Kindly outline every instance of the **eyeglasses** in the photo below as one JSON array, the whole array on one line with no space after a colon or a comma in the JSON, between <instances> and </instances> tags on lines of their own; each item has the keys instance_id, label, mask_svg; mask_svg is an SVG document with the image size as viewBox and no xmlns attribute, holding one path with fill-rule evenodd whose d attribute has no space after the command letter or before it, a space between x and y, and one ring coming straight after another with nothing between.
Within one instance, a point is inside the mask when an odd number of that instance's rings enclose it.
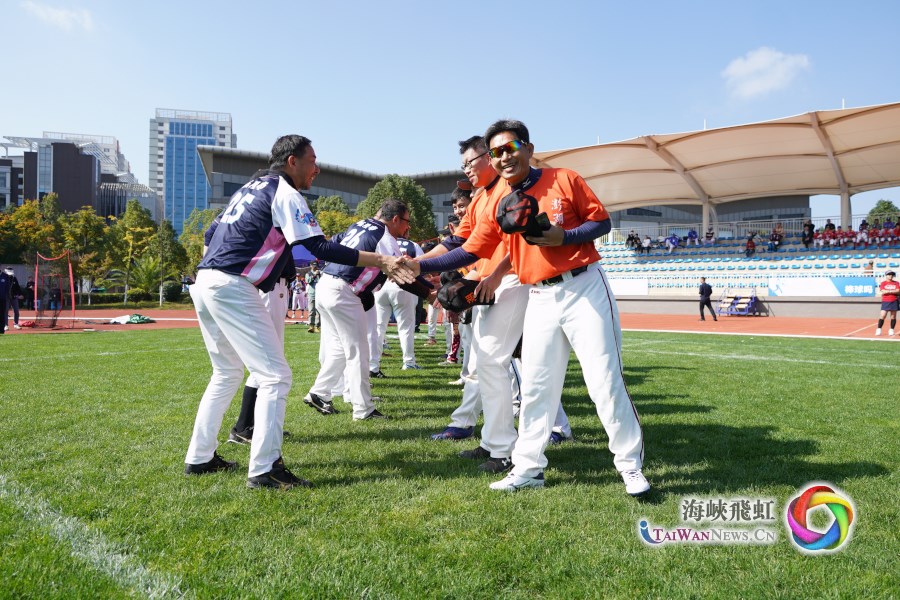
<instances>
[{"instance_id":1,"label":"eyeglasses","mask_svg":"<svg viewBox=\"0 0 900 600\"><path fill-rule=\"evenodd\" d=\"M398 218L407 223L410 223L410 219L401 217L398 214Z\"/></svg>"},{"instance_id":2,"label":"eyeglasses","mask_svg":"<svg viewBox=\"0 0 900 600\"><path fill-rule=\"evenodd\" d=\"M519 140L513 140L489 150L488 153L492 159L496 159L501 157L504 152L511 154L516 152L526 145L526 142Z\"/></svg>"},{"instance_id":3,"label":"eyeglasses","mask_svg":"<svg viewBox=\"0 0 900 600\"><path fill-rule=\"evenodd\" d=\"M469 160L464 162L461 168L463 172L465 172L472 167L475 162L490 151L485 151L485 152Z\"/></svg>"}]
</instances>

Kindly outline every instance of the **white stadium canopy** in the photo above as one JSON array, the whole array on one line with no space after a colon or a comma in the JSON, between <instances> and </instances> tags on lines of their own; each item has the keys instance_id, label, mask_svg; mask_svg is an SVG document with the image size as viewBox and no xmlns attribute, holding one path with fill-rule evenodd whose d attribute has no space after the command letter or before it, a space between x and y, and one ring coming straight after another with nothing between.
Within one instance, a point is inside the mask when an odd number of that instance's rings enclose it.
<instances>
[{"instance_id":1,"label":"white stadium canopy","mask_svg":"<svg viewBox=\"0 0 900 600\"><path fill-rule=\"evenodd\" d=\"M858 192L900 186L900 103L865 107L813 112L775 120L714 129L663 135L647 135L624 141L570 149L535 153L534 164L538 166L570 168L582 176L610 211L644 206L690 204L703 206L704 229L709 221L709 209L723 203L770 196L832 194L841 196L841 221L848 226L850 218L850 196Z\"/></svg>"}]
</instances>

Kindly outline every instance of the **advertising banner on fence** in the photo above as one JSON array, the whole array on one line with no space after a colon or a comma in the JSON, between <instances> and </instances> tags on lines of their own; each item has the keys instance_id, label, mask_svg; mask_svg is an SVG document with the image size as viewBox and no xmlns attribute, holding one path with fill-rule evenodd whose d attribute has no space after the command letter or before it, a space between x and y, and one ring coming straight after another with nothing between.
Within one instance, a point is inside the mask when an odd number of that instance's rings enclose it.
<instances>
[{"instance_id":1,"label":"advertising banner on fence","mask_svg":"<svg viewBox=\"0 0 900 600\"><path fill-rule=\"evenodd\" d=\"M609 279L610 286L615 296L646 296L649 292L648 279Z\"/></svg>"},{"instance_id":2,"label":"advertising banner on fence","mask_svg":"<svg viewBox=\"0 0 900 600\"><path fill-rule=\"evenodd\" d=\"M769 280L769 296L806 296L829 297L870 297L874 295L877 287L875 279L871 277L838 277L830 278L825 277L821 278L773 278Z\"/></svg>"}]
</instances>

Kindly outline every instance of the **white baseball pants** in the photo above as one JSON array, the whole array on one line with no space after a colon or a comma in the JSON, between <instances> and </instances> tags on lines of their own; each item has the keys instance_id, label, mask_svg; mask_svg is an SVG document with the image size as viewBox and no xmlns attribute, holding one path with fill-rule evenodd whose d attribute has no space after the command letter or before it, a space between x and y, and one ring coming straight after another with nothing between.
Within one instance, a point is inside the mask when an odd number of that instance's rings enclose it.
<instances>
[{"instance_id":1,"label":"white baseball pants","mask_svg":"<svg viewBox=\"0 0 900 600\"><path fill-rule=\"evenodd\" d=\"M515 475L535 477L548 465L544 452L561 397L570 351L574 350L580 364L588 391L609 439L609 447L614 456L614 464L619 471L643 468L643 438L638 416L625 384L621 356L621 332L616 303L601 267L597 263L578 276L553 286L536 285L531 290L526 311L523 347L523 396L519 420L519 436L512 457Z\"/></svg>"},{"instance_id":2,"label":"white baseball pants","mask_svg":"<svg viewBox=\"0 0 900 600\"><path fill-rule=\"evenodd\" d=\"M274 462L280 457L286 401L291 385L291 371L285 359L283 340L277 332L263 300L257 289L246 278L216 270L204 269L199 271L195 284L189 287L198 317L201 331L212 365L212 377L200 401L191 440L185 460L189 464L200 464L211 460L218 444L217 438L224 414L242 383L245 364L258 386L254 432L250 450L248 477L254 477L270 471Z\"/></svg>"},{"instance_id":3,"label":"white baseball pants","mask_svg":"<svg viewBox=\"0 0 900 600\"><path fill-rule=\"evenodd\" d=\"M416 363L414 343L414 330L415 326L417 298L414 294L405 291L392 281L387 281L379 291L375 293L375 305L373 310L377 311L377 338L370 349L369 371L376 372L380 370L382 347L391 313L395 315L404 365L411 365Z\"/></svg>"},{"instance_id":4,"label":"white baseball pants","mask_svg":"<svg viewBox=\"0 0 900 600\"><path fill-rule=\"evenodd\" d=\"M337 388L342 375L346 376L345 390L353 407L353 420L364 419L375 408L371 396L369 370L368 320L360 300L347 283L340 279L324 273L316 286L317 307L321 315L321 367L310 392L328 400L332 399L332 391Z\"/></svg>"}]
</instances>

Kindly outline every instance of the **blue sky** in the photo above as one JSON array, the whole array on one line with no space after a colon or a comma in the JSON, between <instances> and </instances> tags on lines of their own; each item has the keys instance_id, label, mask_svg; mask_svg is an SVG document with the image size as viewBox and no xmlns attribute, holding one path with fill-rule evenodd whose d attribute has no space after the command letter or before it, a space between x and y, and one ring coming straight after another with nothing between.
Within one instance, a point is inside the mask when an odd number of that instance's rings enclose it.
<instances>
[{"instance_id":1,"label":"blue sky","mask_svg":"<svg viewBox=\"0 0 900 600\"><path fill-rule=\"evenodd\" d=\"M18 85L0 95L0 135L39 136L44 130L116 136L140 181L147 182L149 120L157 107L232 113L239 148L267 152L275 138L287 132L310 136L320 161L377 173L408 174L457 168L459 161L456 141L480 132L498 117L520 118L528 125L538 151L622 140L650 133L671 133L772 119L813 111L900 101L900 2L763 1L747 2L506 2L462 0L451 2L214 2L208 1L8 0L0 4L8 70ZM879 197L900 203L900 187L854 196L854 213L866 212ZM816 216L837 215L838 201L834 197L814 204Z\"/></svg>"}]
</instances>

